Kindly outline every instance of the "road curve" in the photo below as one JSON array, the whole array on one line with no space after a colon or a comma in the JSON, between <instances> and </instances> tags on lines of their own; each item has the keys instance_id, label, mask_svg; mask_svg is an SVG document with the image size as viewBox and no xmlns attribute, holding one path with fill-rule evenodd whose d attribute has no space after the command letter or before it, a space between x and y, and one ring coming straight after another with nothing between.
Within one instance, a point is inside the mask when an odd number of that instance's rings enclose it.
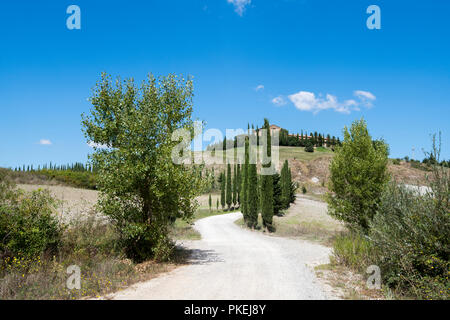
<instances>
[{"instance_id":1,"label":"road curve","mask_svg":"<svg viewBox=\"0 0 450 320\"><path fill-rule=\"evenodd\" d=\"M240 212L208 217L197 221L194 226L201 234L203 240L195 241L183 241L182 245L192 250L191 264L178 268L173 271L146 282L139 283L109 296L109 299L212 299L249 299L253 300L272 299L335 299L324 288L316 278L313 270L310 265L320 263L327 263L331 249L323 246L305 241L295 240L265 235L259 232L251 231L240 227L233 222L242 216Z\"/></svg>"}]
</instances>

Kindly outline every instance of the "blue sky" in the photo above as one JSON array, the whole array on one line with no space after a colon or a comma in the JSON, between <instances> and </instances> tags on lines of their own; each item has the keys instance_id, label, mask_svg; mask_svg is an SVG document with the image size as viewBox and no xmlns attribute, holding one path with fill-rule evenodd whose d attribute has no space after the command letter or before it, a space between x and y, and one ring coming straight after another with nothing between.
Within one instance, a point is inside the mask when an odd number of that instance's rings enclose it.
<instances>
[{"instance_id":1,"label":"blue sky","mask_svg":"<svg viewBox=\"0 0 450 320\"><path fill-rule=\"evenodd\" d=\"M342 128L356 119L364 117L374 138L384 138L390 145L391 157L411 156L411 148L415 147L415 157L423 159L421 148L430 148L430 133L443 131L443 158L450 158L450 89L450 50L449 1L348 0L344 1L301 0L269 1L260 0L120 1L10 1L3 3L0 13L0 166L11 167L22 164L65 163L86 160L91 148L87 145L80 128L80 114L89 110L88 98L102 71L141 80L150 72L156 75L175 73L194 76L195 94L195 117L206 121L209 128L245 128L248 122L261 126L264 116L293 133L302 129L340 136ZM81 30L68 30L66 26L66 9L71 3L81 7ZM381 30L369 30L366 26L366 8L373 3L381 8Z\"/></svg>"}]
</instances>

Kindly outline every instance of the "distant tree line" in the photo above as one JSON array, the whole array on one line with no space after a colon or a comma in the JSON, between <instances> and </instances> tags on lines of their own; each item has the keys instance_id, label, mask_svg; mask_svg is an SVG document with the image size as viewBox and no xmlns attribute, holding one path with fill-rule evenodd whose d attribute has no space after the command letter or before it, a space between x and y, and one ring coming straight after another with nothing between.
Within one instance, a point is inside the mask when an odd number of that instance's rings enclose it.
<instances>
[{"instance_id":1,"label":"distant tree line","mask_svg":"<svg viewBox=\"0 0 450 320\"><path fill-rule=\"evenodd\" d=\"M281 128L279 135L279 146L287 146L302 147L307 148L307 152L314 152L310 148L319 147L325 147L334 149L334 147L342 144L339 137L333 136L329 134L319 133L317 131L308 133L302 130L300 134L292 134L290 135L288 130ZM216 142L207 146L206 150L226 150L228 142L226 136L223 141ZM252 123L251 127L253 132L256 132L257 143L259 146L259 140L260 136L259 132L262 128L255 127ZM233 148L242 147L244 146L239 144L239 140L237 135L233 139ZM248 123L248 129L250 129L250 125Z\"/></svg>"},{"instance_id":2,"label":"distant tree line","mask_svg":"<svg viewBox=\"0 0 450 320\"><path fill-rule=\"evenodd\" d=\"M57 165L50 162L49 164L39 165L36 168L32 165L25 165L19 166L14 168L14 171L19 172L39 172L44 170L61 171L85 172L96 172L96 168L92 165L88 163L89 164L85 164L77 162L71 164L61 165Z\"/></svg>"}]
</instances>

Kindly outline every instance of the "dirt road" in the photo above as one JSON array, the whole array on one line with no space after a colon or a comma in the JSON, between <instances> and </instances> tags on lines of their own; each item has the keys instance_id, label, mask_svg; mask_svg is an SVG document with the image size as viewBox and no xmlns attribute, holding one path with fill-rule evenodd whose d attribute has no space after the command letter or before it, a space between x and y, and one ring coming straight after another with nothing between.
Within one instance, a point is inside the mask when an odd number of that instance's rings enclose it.
<instances>
[{"instance_id":1,"label":"dirt road","mask_svg":"<svg viewBox=\"0 0 450 320\"><path fill-rule=\"evenodd\" d=\"M196 241L185 241L181 244L193 251L191 264L180 268L147 282L139 283L131 287L107 297L113 299L336 299L316 278L311 265L327 263L331 249L323 246L305 241L294 240L270 236L244 229L236 225L234 221L242 216L239 212L223 215L213 216L197 221L194 227L201 233L202 240Z\"/></svg>"}]
</instances>

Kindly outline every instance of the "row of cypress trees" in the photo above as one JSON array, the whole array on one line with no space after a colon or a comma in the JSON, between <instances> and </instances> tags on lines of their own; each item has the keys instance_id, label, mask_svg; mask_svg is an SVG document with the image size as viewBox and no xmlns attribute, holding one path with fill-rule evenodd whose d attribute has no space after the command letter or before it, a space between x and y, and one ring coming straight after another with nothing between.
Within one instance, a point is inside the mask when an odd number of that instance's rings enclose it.
<instances>
[{"instance_id":1,"label":"row of cypress trees","mask_svg":"<svg viewBox=\"0 0 450 320\"><path fill-rule=\"evenodd\" d=\"M231 171L231 165L227 164L226 173L222 172L219 177L221 188L221 207L230 209L238 204L243 215L246 225L251 228L257 227L258 223L258 215L261 214L264 227L270 231L274 231L273 220L273 215L280 215L282 210L287 209L291 203L295 201L295 192L296 186L292 181L291 173L288 165L288 161L286 160L281 171L281 175L277 173L273 175L258 175L256 161L250 161L249 141L248 136L245 140L245 149L244 164L235 164L233 175ZM269 168L271 165L271 140L269 126L269 121L265 119L263 128L266 128L267 140L267 151L262 153L265 158L263 168Z\"/></svg>"},{"instance_id":2,"label":"row of cypress trees","mask_svg":"<svg viewBox=\"0 0 450 320\"><path fill-rule=\"evenodd\" d=\"M63 171L86 172L95 172L96 168L90 164L85 164L78 162L77 162L70 164L64 165L60 165L52 164L52 162L48 163L50 164L45 164L41 166L39 164L37 168L32 165L24 166L26 165L16 167L15 166L14 171L19 172L34 172L44 170Z\"/></svg>"}]
</instances>

